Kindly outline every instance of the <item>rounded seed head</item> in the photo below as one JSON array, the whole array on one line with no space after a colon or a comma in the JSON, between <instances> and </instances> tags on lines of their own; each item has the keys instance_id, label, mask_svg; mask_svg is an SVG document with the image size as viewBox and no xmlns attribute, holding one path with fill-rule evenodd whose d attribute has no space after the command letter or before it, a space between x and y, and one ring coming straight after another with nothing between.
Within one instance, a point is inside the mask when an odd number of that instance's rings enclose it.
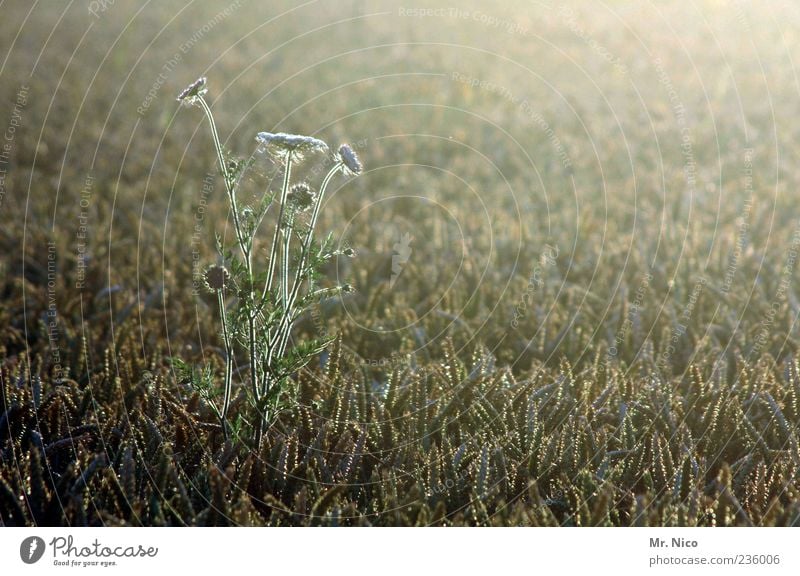
<instances>
[{"instance_id":1,"label":"rounded seed head","mask_svg":"<svg viewBox=\"0 0 800 576\"><path fill-rule=\"evenodd\" d=\"M361 173L363 169L358 157L353 149L347 144L342 144L338 150L341 161L348 172L353 175L357 175Z\"/></svg>"},{"instance_id":2,"label":"rounded seed head","mask_svg":"<svg viewBox=\"0 0 800 576\"><path fill-rule=\"evenodd\" d=\"M178 101L188 105L194 104L198 98L203 96L207 91L207 87L206 85L207 81L206 77L200 77L183 90L177 97Z\"/></svg>"},{"instance_id":3,"label":"rounded seed head","mask_svg":"<svg viewBox=\"0 0 800 576\"><path fill-rule=\"evenodd\" d=\"M209 290L214 292L224 290L227 286L230 280L230 274L224 266L218 265L213 265L206 269L204 276L205 283Z\"/></svg>"},{"instance_id":4,"label":"rounded seed head","mask_svg":"<svg viewBox=\"0 0 800 576\"><path fill-rule=\"evenodd\" d=\"M307 183L297 183L292 186L289 191L287 200L292 207L299 211L304 211L311 207L315 199L315 195Z\"/></svg>"},{"instance_id":5,"label":"rounded seed head","mask_svg":"<svg viewBox=\"0 0 800 576\"><path fill-rule=\"evenodd\" d=\"M327 144L321 140L312 137L292 134L280 133L259 132L256 137L257 142L262 146L264 150L279 159L284 160L291 155L292 160L298 161L307 153L320 152L324 152L328 150Z\"/></svg>"}]
</instances>

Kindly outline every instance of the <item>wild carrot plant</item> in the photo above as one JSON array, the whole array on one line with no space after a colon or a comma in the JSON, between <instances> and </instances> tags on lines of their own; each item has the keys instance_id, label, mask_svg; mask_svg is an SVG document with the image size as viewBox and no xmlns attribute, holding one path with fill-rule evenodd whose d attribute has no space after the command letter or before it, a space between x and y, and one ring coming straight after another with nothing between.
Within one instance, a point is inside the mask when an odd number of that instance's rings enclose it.
<instances>
[{"instance_id":1,"label":"wild carrot plant","mask_svg":"<svg viewBox=\"0 0 800 576\"><path fill-rule=\"evenodd\" d=\"M186 105L201 108L207 119L233 222L235 245L231 251L218 234L216 244L221 263L208 268L204 274L206 287L216 296L225 355L225 369L220 403L218 389L207 382L204 390L220 422L227 439L231 432L230 411L233 394L233 364L239 351L247 357L247 395L251 411L242 417L251 430L253 447L259 447L266 426L284 403L288 379L328 344L323 338L290 345L291 332L297 319L317 301L351 289L349 285L326 288L318 286L320 265L338 253L331 248L330 238L319 245L313 239L326 189L337 174L358 175L363 169L352 147L345 144L333 153L324 141L309 136L263 132L256 134L257 151L268 155L278 164L283 176L279 194L273 194L267 185L255 210L240 208L238 195L243 176L252 163L252 159L232 157L223 149L212 110L205 98L207 91L206 78L200 78L180 93L177 100ZM308 182L292 183L292 170L310 155L329 155L333 161L316 192ZM274 227L268 235L267 253L259 252L259 230L267 215L274 207L277 211ZM348 249L342 254L353 255Z\"/></svg>"}]
</instances>

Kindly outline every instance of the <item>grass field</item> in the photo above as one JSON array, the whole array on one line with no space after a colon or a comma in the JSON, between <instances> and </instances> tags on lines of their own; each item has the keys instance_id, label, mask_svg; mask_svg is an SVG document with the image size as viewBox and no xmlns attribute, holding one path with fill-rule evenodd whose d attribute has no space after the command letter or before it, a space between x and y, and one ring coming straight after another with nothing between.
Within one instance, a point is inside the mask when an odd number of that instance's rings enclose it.
<instances>
[{"instance_id":1,"label":"grass field","mask_svg":"<svg viewBox=\"0 0 800 576\"><path fill-rule=\"evenodd\" d=\"M514 2L408 6L381 0L335 2L117 2L6 3L0 21L0 295L0 525L227 525L800 526L800 392L798 254L800 250L798 73L800 10L787 2ZM324 287L350 283L356 291L324 298L296 323L293 342L330 337L332 344L293 374L260 445L225 437L207 396L197 389L197 373L216 391L223 379L225 356L215 298L201 287L201 270L215 262L214 233L231 240L233 223L203 114L178 104L176 94L202 74L225 148L249 157L258 131L308 134L334 145L348 141L364 163L363 175L334 181L325 199L317 230L357 256L332 258L322 270ZM277 184L275 167L258 154L244 181L241 203L255 203L259 189ZM248 363L235 356L231 411L246 429ZM266 260L268 237L256 245L256 260ZM310 168L298 175L318 184L319 174Z\"/></svg>"}]
</instances>

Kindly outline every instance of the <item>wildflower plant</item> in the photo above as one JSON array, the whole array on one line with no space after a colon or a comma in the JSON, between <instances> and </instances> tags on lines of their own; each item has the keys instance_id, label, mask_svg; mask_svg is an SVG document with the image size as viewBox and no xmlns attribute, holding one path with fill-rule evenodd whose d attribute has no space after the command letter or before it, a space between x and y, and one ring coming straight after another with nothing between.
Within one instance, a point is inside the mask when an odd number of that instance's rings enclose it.
<instances>
[{"instance_id":1,"label":"wildflower plant","mask_svg":"<svg viewBox=\"0 0 800 576\"><path fill-rule=\"evenodd\" d=\"M306 341L289 347L291 334L296 320L318 300L353 290L349 285L327 288L318 286L320 266L336 254L331 247L330 237L321 244L315 243L314 235L326 189L336 175L354 176L362 171L361 163L350 146L343 144L334 154L322 140L308 136L281 133L259 132L256 137L257 151L268 155L279 165L283 176L279 194L273 194L267 185L257 208L240 208L238 194L241 180L253 160L230 157L223 149L211 108L206 100L207 81L201 77L180 93L177 99L184 105L201 108L207 118L232 217L236 244L231 251L217 235L216 246L222 263L209 267L203 277L208 290L216 296L225 353L225 367L220 406L217 395L207 394L227 439L231 431L230 412L233 395L233 365L238 353L247 356L247 384L245 388L251 411L242 417L251 429L253 447L259 447L266 426L286 401L289 378L329 343L325 340ZM292 183L292 169L314 154L329 154L334 162L316 192L308 182ZM260 228L267 214L275 206L277 211L274 227L269 234L266 254L256 249Z\"/></svg>"}]
</instances>

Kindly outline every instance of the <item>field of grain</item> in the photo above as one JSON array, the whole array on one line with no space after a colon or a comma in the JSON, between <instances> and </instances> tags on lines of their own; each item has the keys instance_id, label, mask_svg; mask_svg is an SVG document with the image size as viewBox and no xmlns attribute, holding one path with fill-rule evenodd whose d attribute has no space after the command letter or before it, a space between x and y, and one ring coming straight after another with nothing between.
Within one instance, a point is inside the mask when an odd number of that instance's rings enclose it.
<instances>
[{"instance_id":1,"label":"field of grain","mask_svg":"<svg viewBox=\"0 0 800 576\"><path fill-rule=\"evenodd\" d=\"M798 273L800 162L799 8L791 3L734 1L562 3L554 0L414 6L380 0L314 1L7 2L0 26L0 525L252 525L749 526L800 525L800 350ZM355 288L320 300L296 322L292 342L331 341L286 382L283 398L257 446L235 433L227 440L210 404L223 378L225 355L215 297L201 286L202 269L217 262L214 237L232 239L232 220L204 115L175 101L177 94L200 75L208 78L208 97L225 148L249 158L259 131L307 134L336 146L348 142L365 165L362 175L334 180L323 204L317 233L356 257L334 256L321 267L320 285ZM240 202L247 206L280 181L275 166L257 152L243 182ZM234 356L232 411L237 432L251 426L246 358ZM309 164L296 175L318 185L321 174ZM267 236L256 246L255 261L266 261Z\"/></svg>"}]
</instances>

